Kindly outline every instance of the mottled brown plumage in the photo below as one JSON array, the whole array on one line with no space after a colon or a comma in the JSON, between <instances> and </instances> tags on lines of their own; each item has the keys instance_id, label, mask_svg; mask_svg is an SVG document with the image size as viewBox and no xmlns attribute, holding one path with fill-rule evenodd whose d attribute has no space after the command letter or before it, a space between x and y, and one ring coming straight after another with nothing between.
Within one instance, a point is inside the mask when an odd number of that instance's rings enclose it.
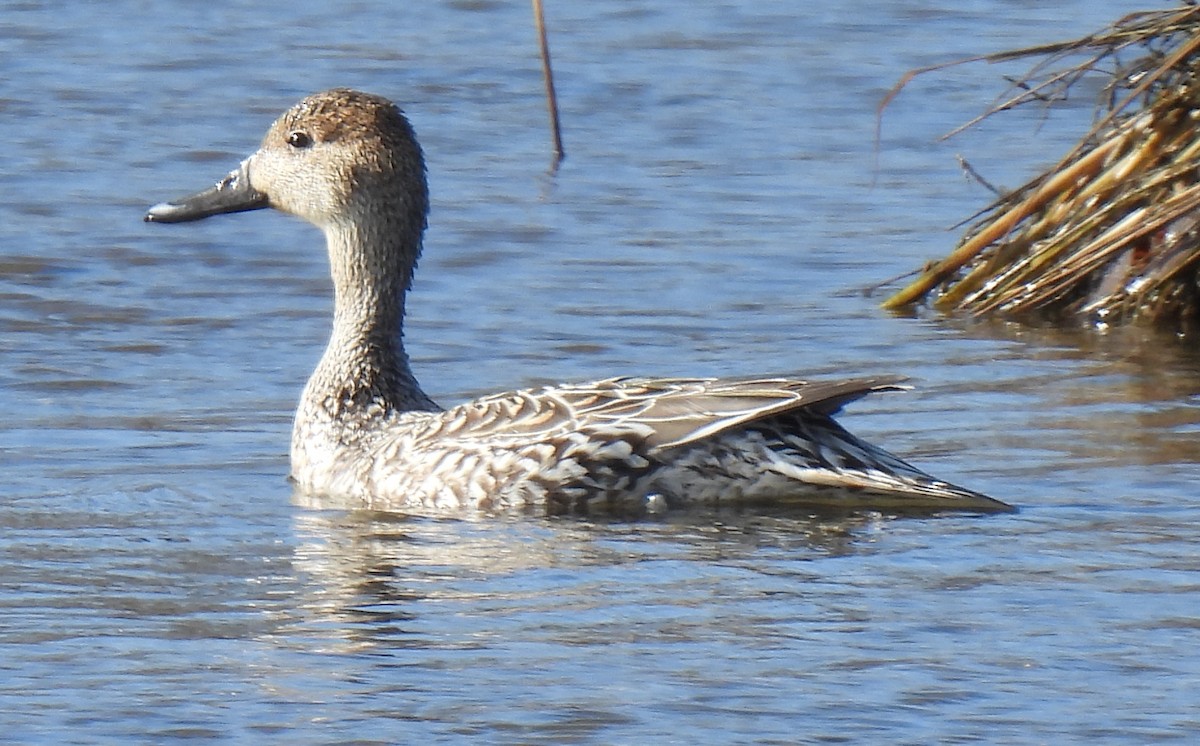
<instances>
[{"instance_id":1,"label":"mottled brown plumage","mask_svg":"<svg viewBox=\"0 0 1200 746\"><path fill-rule=\"evenodd\" d=\"M214 188L177 202L152 207L147 221L178 222L270 206L305 218L325 231L336 297L332 338L301 399L292 433L292 475L301 490L383 510L490 511L533 508L555 512L613 508L658 509L683 504L772 503L908 510L1008 511L1009 505L938 480L846 432L832 418L843 405L872 392L898 389L898 379L888 377L816 382L779 378L723 380L619 378L502 393L442 410L417 385L402 344L403 308L421 246L429 204L422 155L407 119L384 98L338 88L306 98L274 122L258 150Z\"/></svg>"}]
</instances>

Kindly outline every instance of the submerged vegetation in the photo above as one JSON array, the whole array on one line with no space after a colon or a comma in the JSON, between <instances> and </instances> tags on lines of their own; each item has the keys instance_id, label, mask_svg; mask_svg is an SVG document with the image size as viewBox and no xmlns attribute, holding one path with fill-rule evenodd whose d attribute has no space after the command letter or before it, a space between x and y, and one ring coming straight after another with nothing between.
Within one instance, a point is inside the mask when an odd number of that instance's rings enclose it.
<instances>
[{"instance_id":1,"label":"submerged vegetation","mask_svg":"<svg viewBox=\"0 0 1200 746\"><path fill-rule=\"evenodd\" d=\"M1062 43L1008 51L911 71L895 86L883 107L915 76L965 62L1033 58L1036 62L999 97L988 111L955 131L960 131L1000 111L1022 105L1058 101L1084 76L1107 76L1095 124L1063 159L1024 185L1001 196L972 220L956 248L946 257L923 268L915 280L883 302L886 308L903 308L927 299L942 311L1028 320L1047 318L1100 325L1141 322L1187 331L1200 327L1200 85L1200 7L1186 6L1177 9L1133 13L1096 33Z\"/></svg>"}]
</instances>

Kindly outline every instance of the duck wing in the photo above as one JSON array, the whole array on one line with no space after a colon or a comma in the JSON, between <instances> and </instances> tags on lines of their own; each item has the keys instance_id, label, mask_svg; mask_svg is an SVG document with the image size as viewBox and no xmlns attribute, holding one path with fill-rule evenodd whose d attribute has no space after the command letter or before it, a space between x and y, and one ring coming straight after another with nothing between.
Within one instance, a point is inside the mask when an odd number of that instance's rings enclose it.
<instances>
[{"instance_id":1,"label":"duck wing","mask_svg":"<svg viewBox=\"0 0 1200 746\"><path fill-rule=\"evenodd\" d=\"M750 423L797 410L808 410L818 415L831 416L848 403L876 391L904 390L899 377L879 377L829 381L810 381L782 378L717 379L713 378L640 378L622 377L582 384L528 389L481 398L437 414L428 437L501 441L540 441L579 432L602 441L634 434L654 451L692 444Z\"/></svg>"}]
</instances>

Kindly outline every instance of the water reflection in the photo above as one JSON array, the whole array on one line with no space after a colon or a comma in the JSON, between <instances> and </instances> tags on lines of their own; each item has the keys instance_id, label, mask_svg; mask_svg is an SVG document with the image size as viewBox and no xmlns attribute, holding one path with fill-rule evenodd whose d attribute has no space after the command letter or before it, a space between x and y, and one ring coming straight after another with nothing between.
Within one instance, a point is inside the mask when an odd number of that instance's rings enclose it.
<instances>
[{"instance_id":1,"label":"water reflection","mask_svg":"<svg viewBox=\"0 0 1200 746\"><path fill-rule=\"evenodd\" d=\"M490 634L464 621L463 629L431 629L429 616L446 620L447 608L461 607L464 613L503 616L503 610L521 614L577 615L579 627L598 624L594 611L612 602L611 578L638 576L639 590L623 578L620 594L645 594L649 605L694 607L697 591L712 593L691 571L674 578L671 572L699 563L742 568L754 573L768 572L764 557L787 557L791 574L814 578L799 569L806 560L870 552L874 535L885 528L889 520L877 515L830 517L699 512L673 515L669 520L629 522L566 518L535 520L522 516L480 520L438 519L383 513L331 509L310 496L295 496L305 509L295 513L296 543L293 566L306 592L297 600L309 624L340 639L347 650L377 645L419 647L478 647Z\"/></svg>"},{"instance_id":2,"label":"water reflection","mask_svg":"<svg viewBox=\"0 0 1200 746\"><path fill-rule=\"evenodd\" d=\"M975 324L956 322L969 338L1007 339L1017 343L1000 359L1020 364L1009 368L1011 374L973 380L970 385L975 395L1026 399L1025 411L1031 412L1022 428L1014 428L1007 437L1011 441L1032 436L1037 438L1040 446L1079 467L1085 464L1095 467L1200 464L1200 441L1194 436L1200 429L1200 348L1169 334L1139 328L1119 329L1103 335L1087 330L1018 327L999 323Z\"/></svg>"}]
</instances>

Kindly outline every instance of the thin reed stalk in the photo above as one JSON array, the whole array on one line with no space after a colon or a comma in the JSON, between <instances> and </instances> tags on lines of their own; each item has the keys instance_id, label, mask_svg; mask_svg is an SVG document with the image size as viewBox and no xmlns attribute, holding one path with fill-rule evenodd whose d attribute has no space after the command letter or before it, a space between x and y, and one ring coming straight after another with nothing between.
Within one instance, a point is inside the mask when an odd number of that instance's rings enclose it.
<instances>
[{"instance_id":1,"label":"thin reed stalk","mask_svg":"<svg viewBox=\"0 0 1200 746\"><path fill-rule=\"evenodd\" d=\"M535 23L539 44L543 75L551 124L555 159L552 165L552 170L556 169L558 165L565 157L556 91L553 76L548 39L545 23L544 12L541 0L532 0Z\"/></svg>"}]
</instances>

